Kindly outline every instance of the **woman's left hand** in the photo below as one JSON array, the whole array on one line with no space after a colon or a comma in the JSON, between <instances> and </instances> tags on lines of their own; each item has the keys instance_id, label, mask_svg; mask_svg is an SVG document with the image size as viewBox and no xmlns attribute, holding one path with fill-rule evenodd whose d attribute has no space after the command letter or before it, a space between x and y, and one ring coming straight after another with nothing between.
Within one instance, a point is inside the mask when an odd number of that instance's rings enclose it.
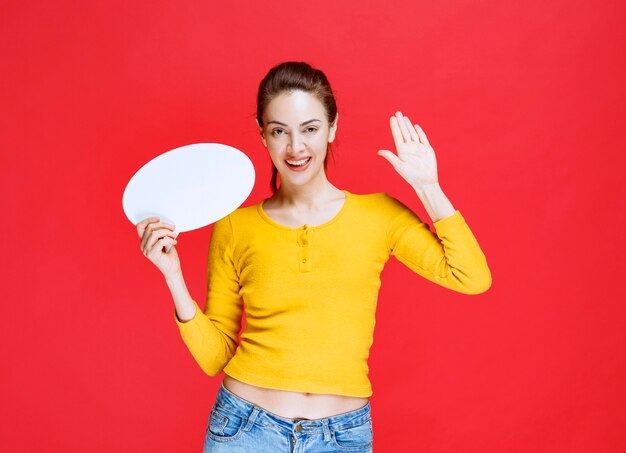
<instances>
[{"instance_id":1,"label":"woman's left hand","mask_svg":"<svg viewBox=\"0 0 626 453\"><path fill-rule=\"evenodd\" d=\"M393 138L396 146L397 154L387 150L379 150L377 154L388 160L399 174L416 190L427 185L438 184L437 165L434 151L420 126L412 124L408 117L404 116L398 111L395 116L390 118L390 124Z\"/></svg>"}]
</instances>

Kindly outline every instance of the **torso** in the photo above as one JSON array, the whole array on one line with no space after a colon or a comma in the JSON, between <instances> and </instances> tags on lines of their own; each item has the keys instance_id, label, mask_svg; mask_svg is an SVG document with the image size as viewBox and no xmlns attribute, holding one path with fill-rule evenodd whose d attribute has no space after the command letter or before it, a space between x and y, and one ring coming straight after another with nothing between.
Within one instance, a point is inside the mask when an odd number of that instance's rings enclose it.
<instances>
[{"instance_id":1,"label":"torso","mask_svg":"<svg viewBox=\"0 0 626 453\"><path fill-rule=\"evenodd\" d=\"M358 409L368 404L369 398L365 398L331 394L318 394L284 391L254 386L225 375L223 383L225 387L235 395L272 413L287 418L310 419L317 419L329 417Z\"/></svg>"},{"instance_id":2,"label":"torso","mask_svg":"<svg viewBox=\"0 0 626 453\"><path fill-rule=\"evenodd\" d=\"M235 395L272 413L287 418L310 419L324 418L359 409L368 403L369 398L356 397L343 395L305 393L285 391L255 386L235 379L225 374L224 386ZM304 223L314 226L324 223L335 217L345 203L346 194L335 188L333 195L320 211L305 213L296 213L279 205L272 199L266 200L263 206L264 211L275 221L285 226L298 227Z\"/></svg>"}]
</instances>

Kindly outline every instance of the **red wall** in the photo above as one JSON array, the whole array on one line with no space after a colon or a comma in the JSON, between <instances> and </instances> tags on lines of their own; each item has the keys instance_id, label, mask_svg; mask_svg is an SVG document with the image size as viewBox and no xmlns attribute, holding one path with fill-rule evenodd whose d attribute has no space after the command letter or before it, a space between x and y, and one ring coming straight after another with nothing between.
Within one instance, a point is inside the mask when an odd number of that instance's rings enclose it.
<instances>
[{"instance_id":1,"label":"red wall","mask_svg":"<svg viewBox=\"0 0 626 453\"><path fill-rule=\"evenodd\" d=\"M374 391L372 402L376 452L617 452L626 450L625 317L622 277L624 272L624 154L626 11L624 2L543 1L341 2L322 0L311 3L136 1L80 2L6 1L0 6L1 98L2 277L0 439L2 451L101 452L200 452L209 411L221 379L204 376L179 338L169 293L159 271L142 256L135 230L122 213L122 192L131 175L148 160L169 149L195 142L223 142L247 152L257 168L257 183L247 205L268 196L269 164L254 124L256 87L270 66L288 59L308 61L325 70L335 88L341 116L331 181L355 193L386 191L427 216L416 195L375 151L393 146L387 119L398 108L422 125L438 156L441 187L467 220L485 252L494 276L491 290L477 297L453 293L417 277L392 259L384 272L370 365ZM178 247L191 294L204 304L206 260L210 227L181 235Z\"/></svg>"}]
</instances>

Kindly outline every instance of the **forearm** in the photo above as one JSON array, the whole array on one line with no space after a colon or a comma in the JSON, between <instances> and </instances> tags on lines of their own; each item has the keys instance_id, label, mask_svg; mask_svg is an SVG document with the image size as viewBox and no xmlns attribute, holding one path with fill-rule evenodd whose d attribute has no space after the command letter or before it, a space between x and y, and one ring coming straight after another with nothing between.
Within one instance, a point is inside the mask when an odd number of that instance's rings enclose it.
<instances>
[{"instance_id":1,"label":"forearm","mask_svg":"<svg viewBox=\"0 0 626 453\"><path fill-rule=\"evenodd\" d=\"M236 350L236 338L241 321L240 308L237 305L237 313L232 316L238 319L233 321L230 327L229 319L222 316L218 316L222 321L214 322L200 310L196 303L191 297L186 286L181 272L165 278L173 297L176 310L177 323L183 340L194 358L203 370L210 376L214 376L221 372Z\"/></svg>"},{"instance_id":2,"label":"forearm","mask_svg":"<svg viewBox=\"0 0 626 453\"><path fill-rule=\"evenodd\" d=\"M185 283L182 272L179 272L166 278L166 282L171 292L173 298L178 319L182 322L186 322L194 318L196 311L196 305L190 295Z\"/></svg>"},{"instance_id":3,"label":"forearm","mask_svg":"<svg viewBox=\"0 0 626 453\"><path fill-rule=\"evenodd\" d=\"M487 290L491 284L491 274L484 254L475 237L459 211L455 211L450 215L433 222L436 233L432 232L428 226L413 214L413 218L406 214L404 222L400 220L396 222L397 231L404 232L396 241L392 230L391 237L391 248L394 254L399 260L417 273L434 282L447 288L467 294L478 294ZM407 212L412 212L406 207ZM438 214L434 213L435 219Z\"/></svg>"},{"instance_id":4,"label":"forearm","mask_svg":"<svg viewBox=\"0 0 626 453\"><path fill-rule=\"evenodd\" d=\"M455 209L447 197L443 192L439 184L435 183L436 184L421 185L423 186L413 188L434 223L449 216L455 213Z\"/></svg>"}]
</instances>

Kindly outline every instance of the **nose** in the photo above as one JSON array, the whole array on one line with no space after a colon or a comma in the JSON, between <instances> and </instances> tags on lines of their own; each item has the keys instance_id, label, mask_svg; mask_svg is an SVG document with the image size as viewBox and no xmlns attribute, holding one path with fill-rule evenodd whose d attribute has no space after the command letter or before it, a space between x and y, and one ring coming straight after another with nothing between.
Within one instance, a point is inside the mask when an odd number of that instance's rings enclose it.
<instances>
[{"instance_id":1,"label":"nose","mask_svg":"<svg viewBox=\"0 0 626 453\"><path fill-rule=\"evenodd\" d=\"M298 153L305 150L305 143L303 137L299 134L294 132L291 136L290 145L291 151L294 153Z\"/></svg>"}]
</instances>

